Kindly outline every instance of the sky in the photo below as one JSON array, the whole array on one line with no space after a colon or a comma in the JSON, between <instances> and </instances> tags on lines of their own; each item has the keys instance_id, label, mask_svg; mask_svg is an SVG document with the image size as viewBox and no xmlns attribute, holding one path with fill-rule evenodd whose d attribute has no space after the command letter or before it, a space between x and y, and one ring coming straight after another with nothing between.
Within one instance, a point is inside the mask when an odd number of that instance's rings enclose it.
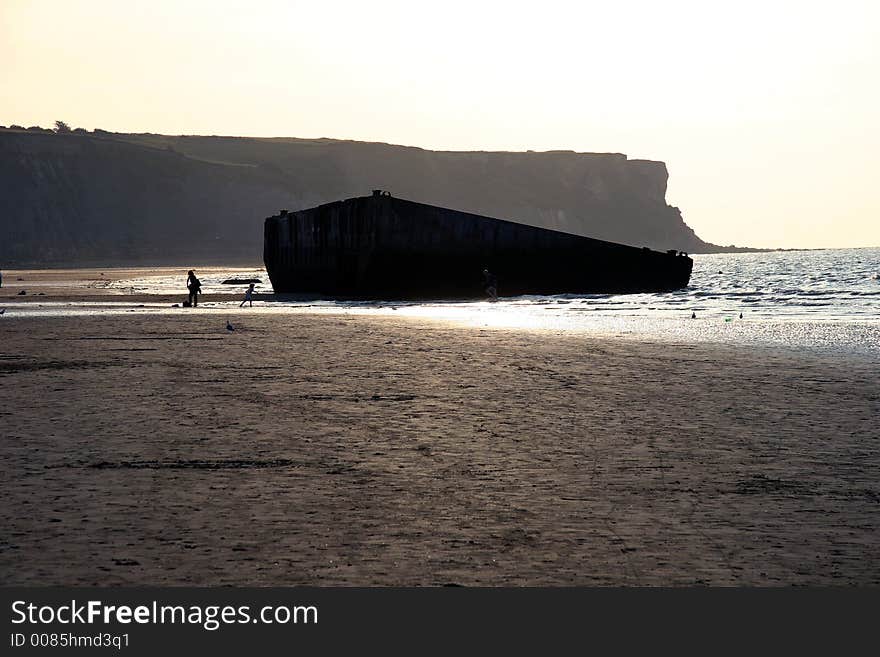
<instances>
[{"instance_id":1,"label":"sky","mask_svg":"<svg viewBox=\"0 0 880 657\"><path fill-rule=\"evenodd\" d=\"M51 126L58 119L76 127L124 132L337 138L394 143L443 150L566 150L619 153L666 162L670 175L667 201L681 209L685 220L704 240L724 245L795 248L880 246L880 2L874 0L799 1L615 0L564 2L375 0L355 2L128 0L0 0L0 125Z\"/></svg>"}]
</instances>

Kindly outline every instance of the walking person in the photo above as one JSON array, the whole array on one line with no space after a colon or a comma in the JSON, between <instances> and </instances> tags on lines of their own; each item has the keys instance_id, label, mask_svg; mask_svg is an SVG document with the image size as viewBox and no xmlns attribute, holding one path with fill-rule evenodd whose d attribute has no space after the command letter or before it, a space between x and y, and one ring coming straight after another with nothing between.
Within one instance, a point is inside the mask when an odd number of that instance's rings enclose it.
<instances>
[{"instance_id":1,"label":"walking person","mask_svg":"<svg viewBox=\"0 0 880 657\"><path fill-rule=\"evenodd\" d=\"M483 281L486 294L489 296L490 301L497 301L498 297L497 290L497 279L495 275L491 274L486 267L483 271Z\"/></svg>"},{"instance_id":2,"label":"walking person","mask_svg":"<svg viewBox=\"0 0 880 657\"><path fill-rule=\"evenodd\" d=\"M187 287L189 291L189 303L191 307L197 307L198 299L198 295L201 291L201 284L199 280L196 276L193 270L189 270L187 277Z\"/></svg>"},{"instance_id":3,"label":"walking person","mask_svg":"<svg viewBox=\"0 0 880 657\"><path fill-rule=\"evenodd\" d=\"M245 303L249 303L249 307L252 307L252 295L254 291L255 284L250 282L248 290L246 290L244 299L241 303L239 307L244 307Z\"/></svg>"}]
</instances>

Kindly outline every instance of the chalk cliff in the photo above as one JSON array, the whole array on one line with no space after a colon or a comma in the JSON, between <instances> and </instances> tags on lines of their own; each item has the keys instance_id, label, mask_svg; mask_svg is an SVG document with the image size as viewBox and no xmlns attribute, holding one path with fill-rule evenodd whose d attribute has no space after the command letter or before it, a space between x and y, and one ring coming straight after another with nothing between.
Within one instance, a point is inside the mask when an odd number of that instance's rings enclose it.
<instances>
[{"instance_id":1,"label":"chalk cliff","mask_svg":"<svg viewBox=\"0 0 880 657\"><path fill-rule=\"evenodd\" d=\"M718 249L700 240L665 199L668 172L663 162L629 160L625 155L564 152L441 152L384 144L329 140L184 137L106 133L58 134L0 130L0 266L24 265L260 263L262 252L262 220L282 208L296 210L343 198L360 196L377 187L411 200L637 246L698 252Z\"/></svg>"}]
</instances>

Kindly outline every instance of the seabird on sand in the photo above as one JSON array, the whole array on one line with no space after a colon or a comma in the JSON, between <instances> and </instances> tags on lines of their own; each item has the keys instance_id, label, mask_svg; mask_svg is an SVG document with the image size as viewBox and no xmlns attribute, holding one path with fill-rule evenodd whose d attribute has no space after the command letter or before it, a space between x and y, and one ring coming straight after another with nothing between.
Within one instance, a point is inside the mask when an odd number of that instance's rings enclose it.
<instances>
[{"instance_id":1,"label":"seabird on sand","mask_svg":"<svg viewBox=\"0 0 880 657\"><path fill-rule=\"evenodd\" d=\"M236 330L234 328L228 320L227 321L226 327L227 331L232 331Z\"/></svg>"}]
</instances>

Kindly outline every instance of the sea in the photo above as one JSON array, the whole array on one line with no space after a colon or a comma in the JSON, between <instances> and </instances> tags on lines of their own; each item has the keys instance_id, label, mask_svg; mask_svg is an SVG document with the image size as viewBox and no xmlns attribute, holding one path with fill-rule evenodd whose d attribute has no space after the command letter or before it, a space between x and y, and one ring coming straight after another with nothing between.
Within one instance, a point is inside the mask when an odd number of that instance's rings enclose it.
<instances>
[{"instance_id":1,"label":"sea","mask_svg":"<svg viewBox=\"0 0 880 657\"><path fill-rule=\"evenodd\" d=\"M679 343L708 342L742 346L766 346L817 354L849 356L880 363L880 248L866 248L693 255L694 267L689 287L668 293L535 296L504 297L503 279L499 280L499 302L447 300L421 304L390 299L354 302L326 300L296 301L260 301L240 312L263 313L377 315L418 318L473 327L579 333ZM101 314L105 313L210 312L238 310L238 302L202 302L197 310L168 307L168 303L143 303L134 308L120 298L127 294L185 294L186 270L133 270L130 276L100 283L108 301L83 303L5 303L10 316ZM212 267L197 270L205 293L239 291L222 282L230 277L259 279L257 294L273 292L265 269Z\"/></svg>"}]
</instances>

